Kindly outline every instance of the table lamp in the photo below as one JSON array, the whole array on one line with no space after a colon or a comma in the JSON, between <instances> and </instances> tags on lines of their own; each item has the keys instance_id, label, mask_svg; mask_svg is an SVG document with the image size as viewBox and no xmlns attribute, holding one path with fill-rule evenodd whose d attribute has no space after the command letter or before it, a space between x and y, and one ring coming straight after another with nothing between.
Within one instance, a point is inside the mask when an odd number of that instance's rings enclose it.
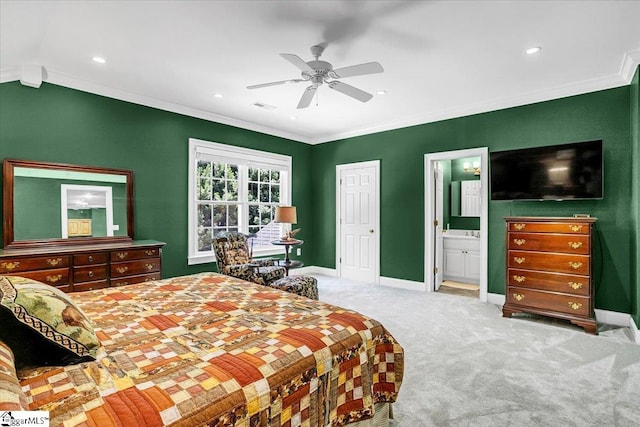
<instances>
[{"instance_id":1,"label":"table lamp","mask_svg":"<svg viewBox=\"0 0 640 427\"><path fill-rule=\"evenodd\" d=\"M297 221L296 206L277 206L275 211L275 215L274 222L277 223L291 224L295 224ZM285 231L285 236L280 239L284 240L294 240L290 228Z\"/></svg>"}]
</instances>

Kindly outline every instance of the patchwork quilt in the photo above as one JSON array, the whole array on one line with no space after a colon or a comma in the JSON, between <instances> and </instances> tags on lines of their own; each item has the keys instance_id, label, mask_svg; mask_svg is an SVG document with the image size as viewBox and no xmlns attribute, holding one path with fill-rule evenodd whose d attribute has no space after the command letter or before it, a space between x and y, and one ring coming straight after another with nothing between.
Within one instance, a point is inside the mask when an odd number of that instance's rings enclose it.
<instances>
[{"instance_id":1,"label":"patchwork quilt","mask_svg":"<svg viewBox=\"0 0 640 427\"><path fill-rule=\"evenodd\" d=\"M16 401L26 401L30 409L50 411L51 426L312 426L340 426L372 417L375 402L395 402L403 376L403 349L379 322L359 313L215 273L202 273L194 275L73 294L72 298L88 316L102 345L97 354L97 360L64 367L47 367L17 372L25 397L17 396Z\"/></svg>"}]
</instances>

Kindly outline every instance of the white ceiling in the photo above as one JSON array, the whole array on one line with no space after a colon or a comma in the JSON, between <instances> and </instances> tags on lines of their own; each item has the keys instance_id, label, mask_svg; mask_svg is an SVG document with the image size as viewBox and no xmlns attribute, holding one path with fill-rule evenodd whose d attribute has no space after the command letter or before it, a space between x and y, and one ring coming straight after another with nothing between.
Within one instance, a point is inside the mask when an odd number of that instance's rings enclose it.
<instances>
[{"instance_id":1,"label":"white ceiling","mask_svg":"<svg viewBox=\"0 0 640 427\"><path fill-rule=\"evenodd\" d=\"M640 60L640 1L148 1L0 1L0 82L20 79L23 64L38 64L44 68L44 81L314 144L343 138L624 85L628 84ZM321 58L337 68L376 60L384 67L385 73L346 78L342 81L374 94L369 103L360 103L323 85L309 109L295 109L307 82L249 90L245 86L300 77L299 70L277 54L293 53L308 61L313 59L308 48L322 42L329 44ZM258 101L278 107L270 112L252 105ZM534 45L544 48L538 55L527 55L523 52ZM108 62L102 65L92 62L92 56L103 56ZM387 90L387 95L377 95L376 90Z\"/></svg>"}]
</instances>

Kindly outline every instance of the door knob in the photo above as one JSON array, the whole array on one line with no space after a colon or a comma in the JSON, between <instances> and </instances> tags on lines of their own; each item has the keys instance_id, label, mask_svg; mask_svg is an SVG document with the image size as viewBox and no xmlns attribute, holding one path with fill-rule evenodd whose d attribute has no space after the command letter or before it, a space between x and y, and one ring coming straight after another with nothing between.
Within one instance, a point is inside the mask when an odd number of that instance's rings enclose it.
<instances>
[{"instance_id":1,"label":"door knob","mask_svg":"<svg viewBox=\"0 0 640 427\"><path fill-rule=\"evenodd\" d=\"M369 230L370 233L374 233L374 230L372 229Z\"/></svg>"}]
</instances>

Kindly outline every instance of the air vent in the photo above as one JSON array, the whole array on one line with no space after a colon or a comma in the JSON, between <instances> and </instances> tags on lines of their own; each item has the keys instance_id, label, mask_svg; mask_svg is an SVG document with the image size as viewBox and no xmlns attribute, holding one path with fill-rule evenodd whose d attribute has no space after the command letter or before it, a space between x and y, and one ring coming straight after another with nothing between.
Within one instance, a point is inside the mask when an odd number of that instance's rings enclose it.
<instances>
[{"instance_id":1,"label":"air vent","mask_svg":"<svg viewBox=\"0 0 640 427\"><path fill-rule=\"evenodd\" d=\"M263 102L258 101L253 104L253 105L260 108L270 111L274 110L278 107L275 107L275 106L263 103Z\"/></svg>"}]
</instances>

